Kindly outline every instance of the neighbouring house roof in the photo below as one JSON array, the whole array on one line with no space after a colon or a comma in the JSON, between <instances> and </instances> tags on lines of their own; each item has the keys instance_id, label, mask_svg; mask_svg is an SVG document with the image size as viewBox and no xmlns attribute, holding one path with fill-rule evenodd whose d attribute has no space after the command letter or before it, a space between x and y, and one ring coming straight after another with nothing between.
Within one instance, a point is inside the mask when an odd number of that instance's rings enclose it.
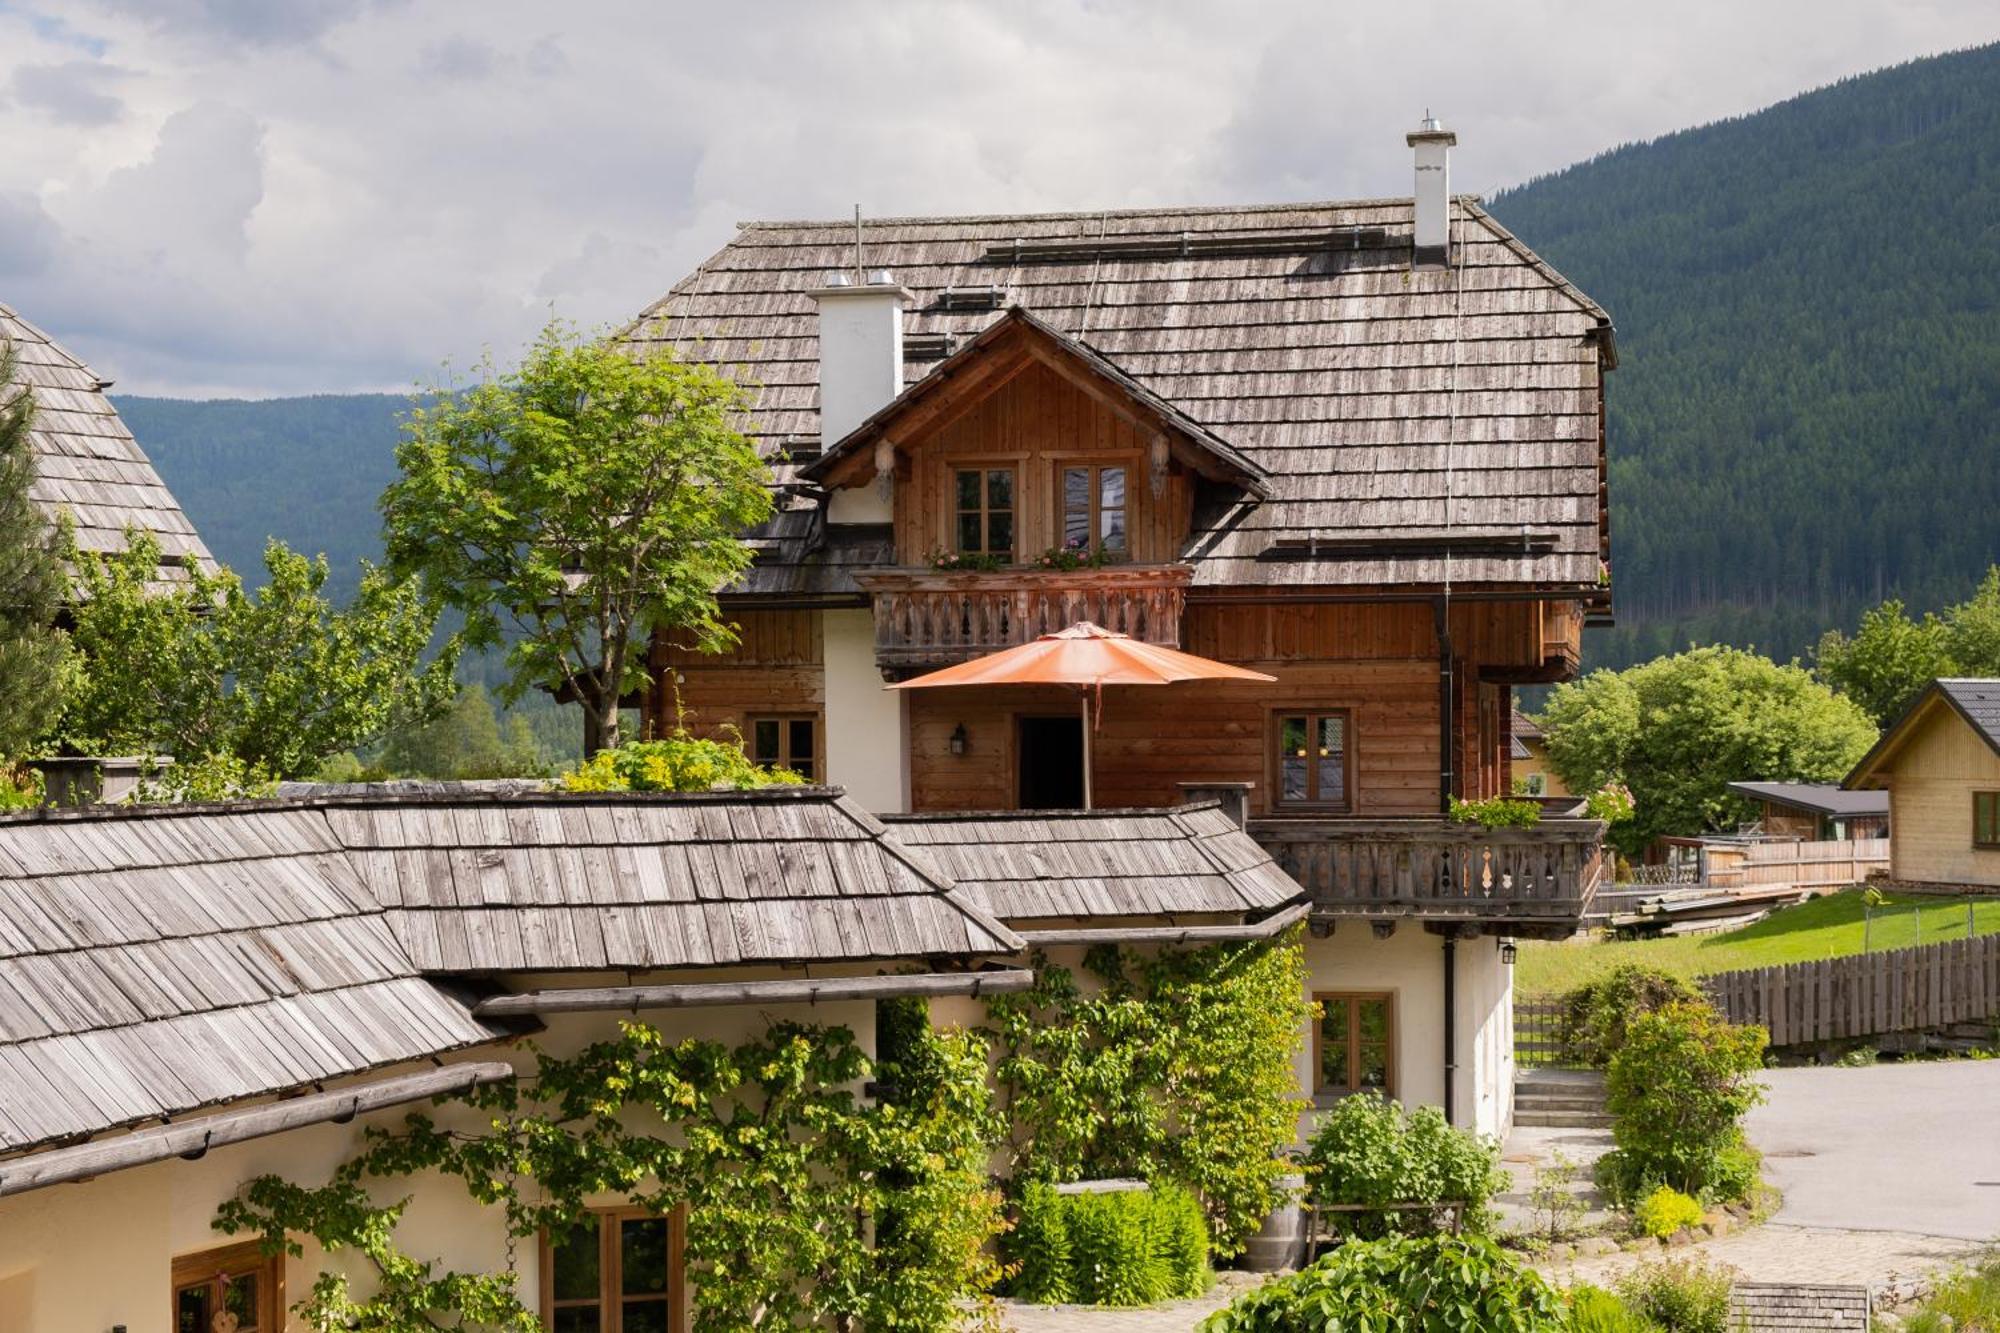
<instances>
[{"instance_id":1,"label":"neighbouring house roof","mask_svg":"<svg viewBox=\"0 0 2000 1333\"><path fill-rule=\"evenodd\" d=\"M1254 839L1210 801L1169 809L899 815L885 817L896 839L925 851L971 900L1007 922L1090 917L1168 917L1193 914L1260 915L1300 899L1304 892Z\"/></svg>"},{"instance_id":2,"label":"neighbouring house roof","mask_svg":"<svg viewBox=\"0 0 2000 1333\"><path fill-rule=\"evenodd\" d=\"M689 796L573 795L431 784L428 790L324 792L309 797L205 806L107 807L0 817L0 1154L434 1056L501 1038L510 1029L475 1018L467 975L546 971L1010 955L1024 942L916 852L833 788L786 788Z\"/></svg>"},{"instance_id":3,"label":"neighbouring house roof","mask_svg":"<svg viewBox=\"0 0 2000 1333\"><path fill-rule=\"evenodd\" d=\"M906 317L906 349L962 346L1005 315L960 293L996 287L1001 304L1018 307L1265 472L1268 501L1221 489L1199 506L1187 557L1196 564L1195 586L1369 587L1386 585L1527 586L1598 591L1607 553L1601 542L1600 370L1615 363L1608 315L1468 199L1459 200L1457 270L1411 268L1412 202L1393 199L1301 205L874 220L862 228L866 266L886 268L917 297ZM638 347L663 346L716 365L750 389L754 404L745 427L776 461L787 508L811 509L787 451L818 448L816 307L807 292L855 261L853 221L747 222L729 244L645 311L622 335ZM909 349L904 382L915 387L942 363ZM808 568L801 549L770 554L779 569ZM744 587L768 595L804 591L767 580Z\"/></svg>"},{"instance_id":4,"label":"neighbouring house roof","mask_svg":"<svg viewBox=\"0 0 2000 1333\"><path fill-rule=\"evenodd\" d=\"M36 410L31 436L36 455L37 477L31 493L53 520L60 511L70 515L79 549L95 552L123 551L127 528L150 533L160 542L163 580L173 578L189 559L211 572L216 564L192 525L103 392L108 382L4 304L0 304L0 343L12 344L18 356L17 376L32 392Z\"/></svg>"},{"instance_id":5,"label":"neighbouring house roof","mask_svg":"<svg viewBox=\"0 0 2000 1333\"><path fill-rule=\"evenodd\" d=\"M1939 678L1925 687L1899 718L1886 727L1877 743L1842 781L1845 788L1881 782L1881 771L1936 709L1949 708L1994 752L2000 755L2000 678Z\"/></svg>"},{"instance_id":6,"label":"neighbouring house roof","mask_svg":"<svg viewBox=\"0 0 2000 1333\"><path fill-rule=\"evenodd\" d=\"M1515 709L1511 715L1511 731L1513 736L1528 741L1540 741L1545 738L1542 728L1529 716Z\"/></svg>"},{"instance_id":7,"label":"neighbouring house roof","mask_svg":"<svg viewBox=\"0 0 2000 1333\"><path fill-rule=\"evenodd\" d=\"M1887 816L1889 812L1888 794L1884 791L1851 791L1832 784L1818 784L1775 782L1730 782L1729 789L1744 797L1805 810L1830 817Z\"/></svg>"}]
</instances>

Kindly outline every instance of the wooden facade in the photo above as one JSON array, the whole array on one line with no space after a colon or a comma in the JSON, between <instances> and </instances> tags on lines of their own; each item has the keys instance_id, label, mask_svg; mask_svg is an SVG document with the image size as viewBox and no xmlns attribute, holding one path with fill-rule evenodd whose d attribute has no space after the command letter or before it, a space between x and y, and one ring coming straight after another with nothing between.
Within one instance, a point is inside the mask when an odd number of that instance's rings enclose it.
<instances>
[{"instance_id":1,"label":"wooden facade","mask_svg":"<svg viewBox=\"0 0 2000 1333\"><path fill-rule=\"evenodd\" d=\"M737 629L738 643L726 653L707 654L664 642L654 644L651 660L653 684L648 716L653 734L661 735L680 725L698 736L734 735L749 738L752 720L761 716L823 716L825 692L824 653L821 613L813 610L740 610L730 616Z\"/></svg>"}]
</instances>

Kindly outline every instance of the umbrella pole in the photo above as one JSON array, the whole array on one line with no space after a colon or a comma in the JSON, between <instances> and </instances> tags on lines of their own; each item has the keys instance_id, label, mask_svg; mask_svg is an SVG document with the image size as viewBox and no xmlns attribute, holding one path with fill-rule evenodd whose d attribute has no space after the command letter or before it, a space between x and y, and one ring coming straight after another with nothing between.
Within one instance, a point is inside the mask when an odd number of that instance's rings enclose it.
<instances>
[{"instance_id":1,"label":"umbrella pole","mask_svg":"<svg viewBox=\"0 0 2000 1333\"><path fill-rule=\"evenodd\" d=\"M1093 756L1090 695L1087 685L1080 690L1083 738L1082 754L1083 764L1083 808L1087 811L1092 809L1092 778Z\"/></svg>"}]
</instances>

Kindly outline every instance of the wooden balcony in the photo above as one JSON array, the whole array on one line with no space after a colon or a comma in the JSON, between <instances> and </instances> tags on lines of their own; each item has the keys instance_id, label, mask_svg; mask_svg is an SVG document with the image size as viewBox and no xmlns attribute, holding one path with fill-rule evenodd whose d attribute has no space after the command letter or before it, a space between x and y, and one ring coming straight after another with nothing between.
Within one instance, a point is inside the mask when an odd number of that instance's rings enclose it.
<instances>
[{"instance_id":1,"label":"wooden balcony","mask_svg":"<svg viewBox=\"0 0 2000 1333\"><path fill-rule=\"evenodd\" d=\"M873 598L878 666L891 676L964 661L1087 621L1150 643L1178 648L1191 566L1177 565L1125 565L1067 571L1016 569L988 572L915 570L882 571L857 576L857 581Z\"/></svg>"},{"instance_id":2,"label":"wooden balcony","mask_svg":"<svg viewBox=\"0 0 2000 1333\"><path fill-rule=\"evenodd\" d=\"M1413 918L1434 921L1490 924L1520 935L1568 935L1588 910L1604 873L1603 822L1583 819L1546 820L1532 827L1491 829L1439 819L1376 819L1277 817L1251 821L1250 830L1280 865L1312 895L1314 917Z\"/></svg>"}]
</instances>

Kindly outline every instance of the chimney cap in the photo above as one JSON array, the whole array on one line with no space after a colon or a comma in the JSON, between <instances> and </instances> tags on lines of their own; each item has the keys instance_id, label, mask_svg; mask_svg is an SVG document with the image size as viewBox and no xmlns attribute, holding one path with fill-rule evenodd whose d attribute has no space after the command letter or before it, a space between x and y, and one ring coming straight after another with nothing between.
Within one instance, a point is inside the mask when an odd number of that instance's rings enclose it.
<instances>
[{"instance_id":1,"label":"chimney cap","mask_svg":"<svg viewBox=\"0 0 2000 1333\"><path fill-rule=\"evenodd\" d=\"M867 283L871 286L891 286L896 284L896 280L890 270L886 268L878 268L869 272L867 276Z\"/></svg>"},{"instance_id":2,"label":"chimney cap","mask_svg":"<svg viewBox=\"0 0 2000 1333\"><path fill-rule=\"evenodd\" d=\"M853 277L845 271L834 271L826 274L822 285L826 287L847 287L853 285Z\"/></svg>"},{"instance_id":3,"label":"chimney cap","mask_svg":"<svg viewBox=\"0 0 2000 1333\"><path fill-rule=\"evenodd\" d=\"M1447 147L1456 145L1457 139L1455 132L1446 128L1442 121L1430 113L1427 108L1424 118L1417 128L1406 135L1406 143L1410 146L1426 143L1440 143Z\"/></svg>"}]
</instances>

